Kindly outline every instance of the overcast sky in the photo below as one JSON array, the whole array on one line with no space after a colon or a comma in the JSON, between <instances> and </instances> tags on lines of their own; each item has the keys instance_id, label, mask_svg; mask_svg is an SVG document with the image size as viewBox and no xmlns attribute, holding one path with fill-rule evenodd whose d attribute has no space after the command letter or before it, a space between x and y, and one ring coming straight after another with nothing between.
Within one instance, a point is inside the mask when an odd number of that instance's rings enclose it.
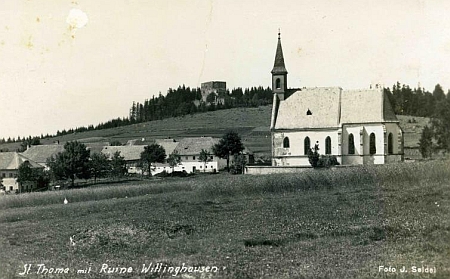
<instances>
[{"instance_id":1,"label":"overcast sky","mask_svg":"<svg viewBox=\"0 0 450 279\"><path fill-rule=\"evenodd\" d=\"M397 81L415 87L419 84L430 92L438 82L447 91L450 85L450 1L440 0L355 1L301 0L284 1L186 0L174 1L164 0L15 0L0 2L0 137L34 136L101 122L114 118L127 116L133 101L141 102L160 92L165 93L169 87L175 88L182 84L195 88L207 80L222 80L227 82L227 87L269 86L277 41L277 31L281 28L283 49L288 75L289 87L339 86L345 89L356 88L368 88L371 83L380 83L390 87Z\"/></svg>"}]
</instances>

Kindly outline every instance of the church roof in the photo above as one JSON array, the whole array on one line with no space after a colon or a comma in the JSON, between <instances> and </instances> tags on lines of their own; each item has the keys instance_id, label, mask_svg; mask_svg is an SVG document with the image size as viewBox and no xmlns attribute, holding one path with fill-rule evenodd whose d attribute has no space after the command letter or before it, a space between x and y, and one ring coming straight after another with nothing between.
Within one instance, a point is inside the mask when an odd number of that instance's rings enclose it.
<instances>
[{"instance_id":1,"label":"church roof","mask_svg":"<svg viewBox=\"0 0 450 279\"><path fill-rule=\"evenodd\" d=\"M363 89L361 90L347 90L343 91L341 103L341 123L364 123L373 122L398 121L394 113L387 96L383 91L383 89Z\"/></svg>"},{"instance_id":2,"label":"church roof","mask_svg":"<svg viewBox=\"0 0 450 279\"><path fill-rule=\"evenodd\" d=\"M297 91L288 98L280 102L274 129L291 129L328 128L337 127L342 124L361 123L367 123L391 121L398 121L386 95L382 89L352 90L343 90L338 87L330 87L328 88L304 88Z\"/></svg>"},{"instance_id":3,"label":"church roof","mask_svg":"<svg viewBox=\"0 0 450 279\"><path fill-rule=\"evenodd\" d=\"M280 33L279 34L278 39L278 43L276 53L274 64L274 66L271 73L274 74L286 74L288 73L286 69L284 59L281 42Z\"/></svg>"},{"instance_id":4,"label":"church roof","mask_svg":"<svg viewBox=\"0 0 450 279\"><path fill-rule=\"evenodd\" d=\"M297 91L288 98L280 102L277 119L275 125L275 129L315 128L324 127L335 127L339 125L339 108L340 94L342 89L338 87L329 87L325 88L304 88Z\"/></svg>"}]
</instances>

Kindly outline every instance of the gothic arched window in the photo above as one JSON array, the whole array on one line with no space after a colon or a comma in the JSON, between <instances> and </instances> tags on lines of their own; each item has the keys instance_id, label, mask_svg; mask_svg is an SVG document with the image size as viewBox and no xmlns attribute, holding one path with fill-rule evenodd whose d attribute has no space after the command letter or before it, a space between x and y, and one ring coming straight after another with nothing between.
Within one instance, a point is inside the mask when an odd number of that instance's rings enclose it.
<instances>
[{"instance_id":1,"label":"gothic arched window","mask_svg":"<svg viewBox=\"0 0 450 279\"><path fill-rule=\"evenodd\" d=\"M348 139L348 154L355 154L355 149L354 138L353 134L349 134Z\"/></svg>"},{"instance_id":2,"label":"gothic arched window","mask_svg":"<svg viewBox=\"0 0 450 279\"><path fill-rule=\"evenodd\" d=\"M281 82L280 78L277 78L276 81L276 89L281 89Z\"/></svg>"},{"instance_id":3,"label":"gothic arched window","mask_svg":"<svg viewBox=\"0 0 450 279\"><path fill-rule=\"evenodd\" d=\"M325 154L331 154L331 138L328 136L325 140Z\"/></svg>"},{"instance_id":4,"label":"gothic arched window","mask_svg":"<svg viewBox=\"0 0 450 279\"><path fill-rule=\"evenodd\" d=\"M287 137L285 137L283 141L283 148L289 148L290 146L289 138Z\"/></svg>"},{"instance_id":5,"label":"gothic arched window","mask_svg":"<svg viewBox=\"0 0 450 279\"><path fill-rule=\"evenodd\" d=\"M310 141L309 137L306 137L304 140L304 155L308 155L308 154L310 150Z\"/></svg>"},{"instance_id":6,"label":"gothic arched window","mask_svg":"<svg viewBox=\"0 0 450 279\"><path fill-rule=\"evenodd\" d=\"M370 141L369 152L371 155L376 154L376 137L374 133L371 133L370 136Z\"/></svg>"},{"instance_id":7,"label":"gothic arched window","mask_svg":"<svg viewBox=\"0 0 450 279\"><path fill-rule=\"evenodd\" d=\"M393 154L393 137L392 133L389 133L388 138L388 154Z\"/></svg>"}]
</instances>

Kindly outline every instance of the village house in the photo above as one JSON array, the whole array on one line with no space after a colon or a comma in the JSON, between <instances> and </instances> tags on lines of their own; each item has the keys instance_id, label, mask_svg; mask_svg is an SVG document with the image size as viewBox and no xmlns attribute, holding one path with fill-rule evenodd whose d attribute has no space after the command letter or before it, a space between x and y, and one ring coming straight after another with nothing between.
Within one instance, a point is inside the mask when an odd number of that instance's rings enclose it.
<instances>
[{"instance_id":1,"label":"village house","mask_svg":"<svg viewBox=\"0 0 450 279\"><path fill-rule=\"evenodd\" d=\"M144 145L129 145L125 146L104 146L101 152L109 158L112 158L115 153L119 152L122 157L124 158L128 172L134 174L141 173L141 169L139 167L140 160L141 154L144 150Z\"/></svg>"},{"instance_id":2,"label":"village house","mask_svg":"<svg viewBox=\"0 0 450 279\"><path fill-rule=\"evenodd\" d=\"M181 158L181 164L174 170L179 171L185 171L189 173L202 172L217 172L222 169L226 166L226 159L219 158L213 154L213 146L219 142L219 138L207 137L193 137L191 138L184 138L180 140L175 150ZM208 161L205 163L200 160L200 154L203 148L205 150L209 153Z\"/></svg>"},{"instance_id":3,"label":"village house","mask_svg":"<svg viewBox=\"0 0 450 279\"><path fill-rule=\"evenodd\" d=\"M271 119L272 155L272 166L310 166L308 155L309 150L317 145L321 155L335 156L340 164L346 165L365 164L380 164L403 161L403 133L398 121L387 96L384 92L382 86L377 85L368 89L352 90L344 90L339 87L288 89L286 69L282 50L280 34L278 34L278 42L272 74L273 104Z\"/></svg>"},{"instance_id":4,"label":"village house","mask_svg":"<svg viewBox=\"0 0 450 279\"><path fill-rule=\"evenodd\" d=\"M166 153L166 160L172 153L176 152L181 158L181 163L173 168L166 161L162 163L153 163L152 174L153 175L163 172L171 173L171 171L192 173L199 172L217 172L226 166L226 160L213 155L213 145L219 142L219 138L205 137L195 137L193 138L183 138L178 141L170 138L166 139L157 139L153 142L163 147ZM146 146L152 143L148 142L144 145L140 145L142 141L135 141L137 143L123 146L112 146L106 145L99 149L98 144L92 147L86 142L87 148L92 152L100 152L110 158L117 152L124 158L128 173L133 174L144 174L140 166L141 158L141 154ZM43 167L48 171L47 160L65 150L63 144L53 144L51 145L37 145L28 147L28 149L19 155ZM200 161L200 153L203 148L210 154L207 163ZM251 154L247 154L247 158L251 158ZM232 162L233 158L229 161Z\"/></svg>"},{"instance_id":5,"label":"village house","mask_svg":"<svg viewBox=\"0 0 450 279\"><path fill-rule=\"evenodd\" d=\"M47 160L48 159L64 151L64 145L58 144L53 144L49 145L33 145L28 147L22 154L24 156L44 167L48 171Z\"/></svg>"},{"instance_id":6,"label":"village house","mask_svg":"<svg viewBox=\"0 0 450 279\"><path fill-rule=\"evenodd\" d=\"M218 143L220 139L209 137L197 137L193 138L184 138L179 141L172 139L156 139L155 143L163 147L166 153L166 160L172 153L176 152L180 156L181 160L180 164L172 169L167 162L161 163L153 163L152 175L158 174L164 171L170 173L173 171L180 172L184 171L188 173L203 172L217 172L226 165L226 160L219 158L213 154L212 148L214 144ZM144 151L145 145L133 145L129 146L105 146L102 151L102 153L110 157L116 152L119 151L121 156L123 156L127 164L128 173L143 174L142 170L139 166L140 158L140 154ZM207 150L210 154L206 164L200 160L200 153L202 149Z\"/></svg>"},{"instance_id":7,"label":"village house","mask_svg":"<svg viewBox=\"0 0 450 279\"><path fill-rule=\"evenodd\" d=\"M21 154L17 152L2 152L0 155L0 179L1 183L6 191L17 192L28 192L34 190L37 186L35 182L18 183L17 179L19 167L23 164L29 164L31 168L43 168L42 166Z\"/></svg>"}]
</instances>

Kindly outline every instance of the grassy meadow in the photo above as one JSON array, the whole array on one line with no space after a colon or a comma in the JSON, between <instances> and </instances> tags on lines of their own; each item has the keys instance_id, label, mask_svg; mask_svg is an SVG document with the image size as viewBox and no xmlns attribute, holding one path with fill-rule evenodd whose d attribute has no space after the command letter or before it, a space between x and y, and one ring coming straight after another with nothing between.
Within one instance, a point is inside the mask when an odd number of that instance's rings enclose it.
<instances>
[{"instance_id":1,"label":"grassy meadow","mask_svg":"<svg viewBox=\"0 0 450 279\"><path fill-rule=\"evenodd\" d=\"M450 278L450 161L435 161L375 166L360 166L308 171L296 174L249 176L234 176L223 173L215 175L201 175L185 178L169 178L71 190L0 197L0 278L174 278L229 278ZM211 267L210 272L182 272L142 271L143 263L148 267L151 263L166 267L189 266ZM38 264L44 264L48 268L68 268L66 274L38 274ZM413 266L435 268L437 274L430 274L413 272ZM120 268L110 273L102 271L102 264ZM31 264L30 273L21 277L25 264ZM379 271L379 266L391 267L391 272ZM90 273L77 274L77 270L90 268ZM407 273L399 272L403 265L408 269ZM63 198L69 199L69 204L63 205Z\"/></svg>"}]
</instances>

